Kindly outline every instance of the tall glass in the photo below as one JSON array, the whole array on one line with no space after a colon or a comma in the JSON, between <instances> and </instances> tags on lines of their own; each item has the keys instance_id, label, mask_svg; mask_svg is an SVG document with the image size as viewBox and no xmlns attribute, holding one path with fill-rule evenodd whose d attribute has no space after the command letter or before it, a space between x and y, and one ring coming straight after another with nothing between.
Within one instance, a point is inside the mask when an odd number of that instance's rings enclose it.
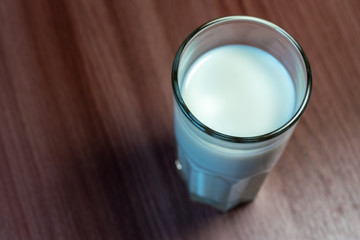
<instances>
[{"instance_id":1,"label":"tall glass","mask_svg":"<svg viewBox=\"0 0 360 240\"><path fill-rule=\"evenodd\" d=\"M279 27L265 20L246 16L232 16L213 20L199 27L187 37L180 47L175 57L172 70L172 84L174 96L174 125L177 144L177 156L176 165L186 183L192 199L208 204L221 210L225 211L240 203L253 200L268 174L280 157L300 117L304 111L309 100L312 85L310 65L300 45L287 33ZM212 129L205 125L194 116L185 103L181 94L181 88L185 75L193 63L203 54L214 48L234 44L249 45L264 50L269 53L282 63L287 70L293 82L295 90L295 111L292 117L282 126L268 133L252 137L237 137L223 134Z\"/></svg>"}]
</instances>

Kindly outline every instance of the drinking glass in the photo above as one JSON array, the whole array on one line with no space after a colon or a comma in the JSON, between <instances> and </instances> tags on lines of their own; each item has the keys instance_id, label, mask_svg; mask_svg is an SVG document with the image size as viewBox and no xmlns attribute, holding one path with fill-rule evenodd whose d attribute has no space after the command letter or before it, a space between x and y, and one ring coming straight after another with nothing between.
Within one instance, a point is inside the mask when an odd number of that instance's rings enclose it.
<instances>
[{"instance_id":1,"label":"drinking glass","mask_svg":"<svg viewBox=\"0 0 360 240\"><path fill-rule=\"evenodd\" d=\"M310 97L312 83L310 65L304 52L298 43L287 33L282 29L274 24L258 18L246 16L231 16L217 19L204 24L191 33L183 42L176 54L172 69L172 85L174 97L174 126L177 145L177 155L176 166L184 180L190 193L191 199L208 204L223 211L228 210L240 203L251 201L256 195L268 174L280 157L298 121L305 109ZM251 137L241 137L227 135L210 128L197 119L187 106L182 97L181 89L184 78L189 69L196 60L205 53L217 47L234 44L240 44L252 46L263 50L269 53L282 63L287 70L292 79L295 91L295 110L292 116L284 125L265 134Z\"/></svg>"}]
</instances>

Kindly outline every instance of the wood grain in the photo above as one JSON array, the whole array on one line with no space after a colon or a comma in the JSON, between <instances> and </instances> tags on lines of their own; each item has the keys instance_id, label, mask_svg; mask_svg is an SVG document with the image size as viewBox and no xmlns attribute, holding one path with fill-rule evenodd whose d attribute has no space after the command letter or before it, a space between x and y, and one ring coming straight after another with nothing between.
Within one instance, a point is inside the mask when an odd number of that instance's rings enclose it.
<instances>
[{"instance_id":1,"label":"wood grain","mask_svg":"<svg viewBox=\"0 0 360 240\"><path fill-rule=\"evenodd\" d=\"M246 239L360 239L360 37L360 2L356 0L336 1L288 0L262 1L241 0L210 1L140 0L129 1L63 0L3 0L0 4L0 239ZM253 203L235 209L225 214L189 200L185 187L173 166L175 151L172 110L173 101L170 80L171 64L178 46L191 31L204 22L218 17L235 14L256 16L272 21L285 29L299 41L305 50L312 65L314 84L311 101L284 154Z\"/></svg>"}]
</instances>

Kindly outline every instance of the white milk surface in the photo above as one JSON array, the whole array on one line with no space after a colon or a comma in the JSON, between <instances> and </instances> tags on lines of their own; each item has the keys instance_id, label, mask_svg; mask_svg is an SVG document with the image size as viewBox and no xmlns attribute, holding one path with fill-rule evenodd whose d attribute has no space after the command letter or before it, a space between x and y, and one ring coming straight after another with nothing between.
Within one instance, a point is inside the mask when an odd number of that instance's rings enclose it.
<instances>
[{"instance_id":1,"label":"white milk surface","mask_svg":"<svg viewBox=\"0 0 360 240\"><path fill-rule=\"evenodd\" d=\"M194 116L209 128L228 135L240 137L247 137L256 136L268 133L280 127L288 121L292 116L294 112L295 102L295 93L293 84L290 75L282 64L274 57L263 50L251 46L243 45L228 45L213 49L206 53L196 60L188 71L181 87L182 96L187 106Z\"/></svg>"}]
</instances>

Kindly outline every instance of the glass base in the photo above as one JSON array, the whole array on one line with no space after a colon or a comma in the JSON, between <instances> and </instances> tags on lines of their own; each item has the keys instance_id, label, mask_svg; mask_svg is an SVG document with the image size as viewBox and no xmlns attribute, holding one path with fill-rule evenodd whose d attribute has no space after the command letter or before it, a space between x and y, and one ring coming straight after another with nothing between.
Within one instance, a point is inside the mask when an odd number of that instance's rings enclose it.
<instances>
[{"instance_id":1,"label":"glass base","mask_svg":"<svg viewBox=\"0 0 360 240\"><path fill-rule=\"evenodd\" d=\"M255 199L254 198L250 199L239 199L234 201L226 202L219 202L212 200L211 199L202 197L195 194L190 193L190 199L195 202L203 203L209 205L214 208L223 212L226 212L235 207L239 205L246 204L251 202Z\"/></svg>"},{"instance_id":2,"label":"glass base","mask_svg":"<svg viewBox=\"0 0 360 240\"><path fill-rule=\"evenodd\" d=\"M192 169L190 172L186 172L186 168L181 164L179 160L175 160L175 164L180 176L184 181L187 186L191 200L209 205L223 212L227 211L238 205L252 201L256 196L268 173L267 172L243 179L238 179L232 182L228 181L222 177L217 176L197 170Z\"/></svg>"}]
</instances>

